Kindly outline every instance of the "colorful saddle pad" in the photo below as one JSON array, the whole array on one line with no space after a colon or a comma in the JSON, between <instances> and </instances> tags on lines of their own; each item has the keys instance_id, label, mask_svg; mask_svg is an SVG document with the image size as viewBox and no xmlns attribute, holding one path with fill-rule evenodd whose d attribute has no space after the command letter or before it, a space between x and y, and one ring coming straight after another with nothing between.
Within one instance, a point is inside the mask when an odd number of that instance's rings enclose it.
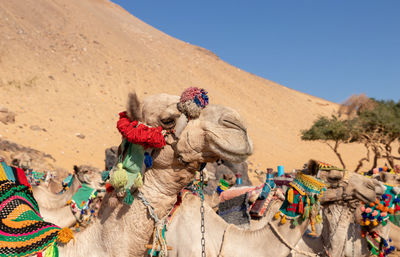
<instances>
[{"instance_id":1,"label":"colorful saddle pad","mask_svg":"<svg viewBox=\"0 0 400 257\"><path fill-rule=\"evenodd\" d=\"M54 246L59 232L62 229L57 226L44 221L40 215L38 205L34 198L30 187L26 179L25 174L21 169L19 172L17 168L7 166L7 173L2 162L0 173L0 257L17 256L21 257L38 253L43 251L49 247ZM11 171L14 177L14 181L7 178L11 178Z\"/></svg>"}]
</instances>

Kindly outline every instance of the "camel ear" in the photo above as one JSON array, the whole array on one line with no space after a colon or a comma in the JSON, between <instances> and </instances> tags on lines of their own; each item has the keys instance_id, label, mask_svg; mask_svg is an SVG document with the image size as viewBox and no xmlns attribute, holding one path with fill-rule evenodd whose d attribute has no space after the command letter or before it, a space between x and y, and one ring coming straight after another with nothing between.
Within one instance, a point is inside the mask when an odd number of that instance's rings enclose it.
<instances>
[{"instance_id":1,"label":"camel ear","mask_svg":"<svg viewBox=\"0 0 400 257\"><path fill-rule=\"evenodd\" d=\"M128 94L127 114L129 119L132 120L141 121L142 119L141 109L140 106L140 102L135 92Z\"/></svg>"},{"instance_id":2,"label":"camel ear","mask_svg":"<svg viewBox=\"0 0 400 257\"><path fill-rule=\"evenodd\" d=\"M74 165L73 169L74 169L75 174L78 174L79 173L79 169L77 165Z\"/></svg>"},{"instance_id":3,"label":"camel ear","mask_svg":"<svg viewBox=\"0 0 400 257\"><path fill-rule=\"evenodd\" d=\"M318 174L319 168L318 162L315 160L311 160L313 159L309 160L307 167L307 171L309 175L313 175L314 176Z\"/></svg>"}]
</instances>

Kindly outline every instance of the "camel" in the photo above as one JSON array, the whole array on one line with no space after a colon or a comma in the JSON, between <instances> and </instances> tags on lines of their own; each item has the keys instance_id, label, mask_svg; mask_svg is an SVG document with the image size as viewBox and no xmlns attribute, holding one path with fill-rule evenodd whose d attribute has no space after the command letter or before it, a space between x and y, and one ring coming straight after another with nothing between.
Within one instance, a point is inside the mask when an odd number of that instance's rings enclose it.
<instances>
[{"instance_id":1,"label":"camel","mask_svg":"<svg viewBox=\"0 0 400 257\"><path fill-rule=\"evenodd\" d=\"M299 242L296 248L307 251L317 253L325 251L326 250L321 248L325 241L327 244L326 249L332 257L339 256L370 256L366 242L361 236L361 230L359 224L353 221L362 219L358 208L354 210L355 206L331 204L323 208L324 220L324 225L321 237L311 239L305 236ZM377 228L384 237L388 236L393 239L391 245L399 248L399 237L397 233L400 229L389 222L387 226ZM385 183L391 184L397 186L399 185L397 175L383 172L374 177ZM332 186L338 186L338 182L343 179L344 172L340 171L328 171L332 174L336 174L335 177L327 178L325 173L328 172L320 171L325 180L330 182ZM378 196L382 194L385 189L381 186L376 187ZM334 194L331 199L335 198Z\"/></svg>"},{"instance_id":2,"label":"camel","mask_svg":"<svg viewBox=\"0 0 400 257\"><path fill-rule=\"evenodd\" d=\"M214 257L265 256L287 256L298 242L301 238L308 226L308 222L304 222L293 229L290 224L280 225L278 220L271 221L271 217L283 202L277 200L272 203L266 215L260 222L257 229L246 230L227 223L220 217L207 205L205 209L206 241L206 254L210 257ZM200 212L199 214L200 201L198 197L188 195L183 201L180 207L176 212L168 228L167 237L168 243L173 249L169 256L191 256L189 257L201 256L202 251L200 243L201 238L200 227ZM348 182L344 188L346 194L341 194L339 200L359 199L365 201L373 201L377 198L375 190L376 184L369 179L353 172L349 177ZM331 174L330 179L336 177L336 174ZM335 203L339 199L332 199Z\"/></svg>"},{"instance_id":3,"label":"camel","mask_svg":"<svg viewBox=\"0 0 400 257\"><path fill-rule=\"evenodd\" d=\"M32 187L33 194L39 206L42 217L47 221L62 227L70 227L76 224L76 218L71 211L71 207L67 203L80 187L82 183L86 183L91 187L97 189L102 189L100 173L93 170L88 169L87 166L74 166L75 173L73 176L73 180L72 184L68 190L62 194L56 194L51 191L47 185L41 185Z\"/></svg>"},{"instance_id":4,"label":"camel","mask_svg":"<svg viewBox=\"0 0 400 257\"><path fill-rule=\"evenodd\" d=\"M172 134L166 136L167 145L160 149L152 152L153 166L144 172L144 185L133 194L134 200L130 207L119 202L116 192L106 193L98 217L90 227L76 236L76 243L71 242L59 249L60 255L72 257L77 256L99 257L108 256L126 256L135 257L144 256L146 251L145 244L150 244L155 223L149 214L149 210L139 197L141 194L149 202L157 216L162 219L174 205L177 193L192 180L201 163L214 161L220 158L237 162L245 160L253 151L252 143L248 136L246 127L239 114L231 108L215 105L209 105L199 113L199 118L187 120L180 132L179 137ZM153 95L146 98L141 104L135 94L131 94L128 103L128 115L131 120L138 120L150 126L161 126L165 129L173 129L182 115L177 107L180 97L166 94Z\"/></svg>"}]
</instances>

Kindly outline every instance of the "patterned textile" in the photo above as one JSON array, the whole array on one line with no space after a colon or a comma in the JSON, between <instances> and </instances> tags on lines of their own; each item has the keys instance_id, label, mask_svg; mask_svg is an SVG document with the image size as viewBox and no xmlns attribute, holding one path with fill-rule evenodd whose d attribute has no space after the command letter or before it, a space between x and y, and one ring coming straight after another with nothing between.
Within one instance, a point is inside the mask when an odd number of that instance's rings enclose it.
<instances>
[{"instance_id":1,"label":"patterned textile","mask_svg":"<svg viewBox=\"0 0 400 257\"><path fill-rule=\"evenodd\" d=\"M271 191L265 199L257 199L250 207L250 212L249 212L252 218L262 218L267 210L272 200L274 200L278 199L281 194L284 199L283 193L280 188L276 188L272 191Z\"/></svg>"},{"instance_id":2,"label":"patterned textile","mask_svg":"<svg viewBox=\"0 0 400 257\"><path fill-rule=\"evenodd\" d=\"M277 214L276 212L275 216L276 220L281 216L281 223L284 224L286 223L286 218L292 220L292 225L297 227L298 223L298 217L300 222L310 218L311 223L313 230L312 234L315 234L314 219L318 223L322 220L319 214L319 199L323 194L326 189L324 183L318 179L300 172L296 174L295 178L290 184L290 188L286 191L285 199Z\"/></svg>"},{"instance_id":3,"label":"patterned textile","mask_svg":"<svg viewBox=\"0 0 400 257\"><path fill-rule=\"evenodd\" d=\"M0 257L11 256L25 256L41 252L47 248L54 245L58 235L60 228L50 223L44 221L40 215L38 205L33 196L30 188L24 185L18 185L11 181L4 180L0 182Z\"/></svg>"},{"instance_id":4,"label":"patterned textile","mask_svg":"<svg viewBox=\"0 0 400 257\"><path fill-rule=\"evenodd\" d=\"M395 248L394 247L389 245L388 241L386 240L382 237L376 232L372 232L366 231L368 232L364 232L364 236L368 244L368 247L372 255L381 256L386 256L395 250Z\"/></svg>"},{"instance_id":5,"label":"patterned textile","mask_svg":"<svg viewBox=\"0 0 400 257\"><path fill-rule=\"evenodd\" d=\"M94 215L96 211L96 204L92 203L97 196L97 191L86 184L82 184L78 190L73 196L70 202L67 202L71 204L71 210L76 219L79 224L75 226L78 228L83 225L87 225L91 222Z\"/></svg>"},{"instance_id":6,"label":"patterned textile","mask_svg":"<svg viewBox=\"0 0 400 257\"><path fill-rule=\"evenodd\" d=\"M51 246L55 246L55 242L57 238L60 228L43 220L39 213L39 207L33 196L30 186L23 170L15 167L11 167L2 162L0 166L0 257L13 256L17 256L21 257L41 252Z\"/></svg>"},{"instance_id":7,"label":"patterned textile","mask_svg":"<svg viewBox=\"0 0 400 257\"><path fill-rule=\"evenodd\" d=\"M41 184L42 182L46 182L50 179L56 177L50 172L43 172L33 171L32 169L28 169L25 173L27 177L29 183L33 186L37 186Z\"/></svg>"},{"instance_id":8,"label":"patterned textile","mask_svg":"<svg viewBox=\"0 0 400 257\"><path fill-rule=\"evenodd\" d=\"M246 193L252 192L256 190L258 190L257 194L257 198L260 193L262 188L261 186L257 187L253 186L245 186L241 187L234 187L227 190L221 193L219 199L220 197L220 202L223 202L231 199ZM251 196L252 195L249 195L249 199Z\"/></svg>"},{"instance_id":9,"label":"patterned textile","mask_svg":"<svg viewBox=\"0 0 400 257\"><path fill-rule=\"evenodd\" d=\"M322 181L309 175L303 174L302 172L298 172L296 175L295 179L289 184L294 188L302 195L322 196L324 190L325 191L326 190L325 185Z\"/></svg>"},{"instance_id":10,"label":"patterned textile","mask_svg":"<svg viewBox=\"0 0 400 257\"><path fill-rule=\"evenodd\" d=\"M397 194L395 189L391 186L386 185L386 189L384 194L378 199L374 203L370 203L360 207L361 208L363 220L361 221L361 225L366 227L370 226L376 226L380 224L384 226L386 225L390 215L397 215L400 211L400 198Z\"/></svg>"},{"instance_id":11,"label":"patterned textile","mask_svg":"<svg viewBox=\"0 0 400 257\"><path fill-rule=\"evenodd\" d=\"M392 186L386 185L386 189L383 195L378 199L374 202L361 206L362 215L362 219L360 223L362 227L362 233L366 240L368 244L370 250L373 255L385 256L394 250L394 247L389 245L390 239L388 243L388 241L386 240L376 232L370 232L370 228L373 228L379 225L386 226L389 219L393 223L395 223L399 213L400 209L400 198L398 194L398 190Z\"/></svg>"},{"instance_id":12,"label":"patterned textile","mask_svg":"<svg viewBox=\"0 0 400 257\"><path fill-rule=\"evenodd\" d=\"M228 223L238 225L249 225L250 223L250 216L248 212L248 201L247 194L243 194L230 200L223 202L219 204L218 214Z\"/></svg>"},{"instance_id":13,"label":"patterned textile","mask_svg":"<svg viewBox=\"0 0 400 257\"><path fill-rule=\"evenodd\" d=\"M390 222L399 227L400 227L400 214L396 214L398 215L390 215L389 218Z\"/></svg>"},{"instance_id":14,"label":"patterned textile","mask_svg":"<svg viewBox=\"0 0 400 257\"><path fill-rule=\"evenodd\" d=\"M340 170L344 171L344 169L339 168L330 164L318 161L319 169L322 170Z\"/></svg>"}]
</instances>

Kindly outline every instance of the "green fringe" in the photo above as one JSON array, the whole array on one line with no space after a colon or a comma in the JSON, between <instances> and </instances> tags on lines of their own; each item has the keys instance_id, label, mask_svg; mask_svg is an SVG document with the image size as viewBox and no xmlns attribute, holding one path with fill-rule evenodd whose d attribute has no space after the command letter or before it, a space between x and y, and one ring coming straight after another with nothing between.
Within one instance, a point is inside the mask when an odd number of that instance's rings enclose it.
<instances>
[{"instance_id":1,"label":"green fringe","mask_svg":"<svg viewBox=\"0 0 400 257\"><path fill-rule=\"evenodd\" d=\"M130 190L127 190L126 193L125 198L124 196L123 203L124 203L130 206L131 205L132 205L134 199L132 195Z\"/></svg>"}]
</instances>

